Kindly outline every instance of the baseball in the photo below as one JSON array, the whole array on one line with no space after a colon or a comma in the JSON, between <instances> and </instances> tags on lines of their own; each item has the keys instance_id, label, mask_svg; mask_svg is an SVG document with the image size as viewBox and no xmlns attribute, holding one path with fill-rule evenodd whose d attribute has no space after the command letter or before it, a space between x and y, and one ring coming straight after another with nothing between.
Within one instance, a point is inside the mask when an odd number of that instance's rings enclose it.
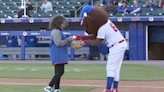
<instances>
[{"instance_id":1,"label":"baseball","mask_svg":"<svg viewBox=\"0 0 164 92\"><path fill-rule=\"evenodd\" d=\"M74 34L73 37L73 39L76 39L77 38Z\"/></svg>"}]
</instances>

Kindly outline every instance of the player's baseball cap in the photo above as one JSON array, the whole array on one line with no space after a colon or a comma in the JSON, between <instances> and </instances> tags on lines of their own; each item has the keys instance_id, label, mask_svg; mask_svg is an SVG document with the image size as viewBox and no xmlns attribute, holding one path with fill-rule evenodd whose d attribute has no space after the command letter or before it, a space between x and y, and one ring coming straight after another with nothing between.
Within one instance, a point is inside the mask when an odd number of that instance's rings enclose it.
<instances>
[{"instance_id":1,"label":"player's baseball cap","mask_svg":"<svg viewBox=\"0 0 164 92\"><path fill-rule=\"evenodd\" d=\"M85 5L82 10L80 16L82 20L83 18L83 16L86 11L87 15L92 11L93 7L94 6L86 5Z\"/></svg>"},{"instance_id":2,"label":"player's baseball cap","mask_svg":"<svg viewBox=\"0 0 164 92\"><path fill-rule=\"evenodd\" d=\"M81 20L82 18L81 25L83 25L84 20L84 16L86 16L92 11L93 7L94 6L86 5L85 5L82 10L80 14Z\"/></svg>"}]
</instances>

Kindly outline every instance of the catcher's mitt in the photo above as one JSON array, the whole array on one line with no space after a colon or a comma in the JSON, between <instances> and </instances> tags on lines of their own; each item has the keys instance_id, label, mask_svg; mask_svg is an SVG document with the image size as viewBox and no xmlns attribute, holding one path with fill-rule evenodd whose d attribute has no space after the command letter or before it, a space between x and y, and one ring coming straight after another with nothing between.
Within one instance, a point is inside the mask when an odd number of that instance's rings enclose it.
<instances>
[{"instance_id":1,"label":"catcher's mitt","mask_svg":"<svg viewBox=\"0 0 164 92\"><path fill-rule=\"evenodd\" d=\"M78 49L82 48L85 44L84 41L78 40L74 40L72 43L71 47L74 49Z\"/></svg>"}]
</instances>

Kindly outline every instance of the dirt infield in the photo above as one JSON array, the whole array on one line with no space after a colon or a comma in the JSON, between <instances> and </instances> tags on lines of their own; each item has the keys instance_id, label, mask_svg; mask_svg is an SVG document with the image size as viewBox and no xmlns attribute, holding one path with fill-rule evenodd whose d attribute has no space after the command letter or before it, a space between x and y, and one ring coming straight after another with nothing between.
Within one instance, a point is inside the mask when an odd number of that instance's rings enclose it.
<instances>
[{"instance_id":1,"label":"dirt infield","mask_svg":"<svg viewBox=\"0 0 164 92\"><path fill-rule=\"evenodd\" d=\"M119 84L119 92L164 92L164 81L148 81L142 82L144 81L120 81ZM104 89L106 84L106 80L76 80L66 79L62 79L61 81L61 85L64 86L85 86L92 87L96 87L98 88L88 91L89 92L103 92L103 88ZM50 79L20 79L4 78L0 78L0 84L5 84L22 85L47 85L48 82L49 84Z\"/></svg>"}]
</instances>

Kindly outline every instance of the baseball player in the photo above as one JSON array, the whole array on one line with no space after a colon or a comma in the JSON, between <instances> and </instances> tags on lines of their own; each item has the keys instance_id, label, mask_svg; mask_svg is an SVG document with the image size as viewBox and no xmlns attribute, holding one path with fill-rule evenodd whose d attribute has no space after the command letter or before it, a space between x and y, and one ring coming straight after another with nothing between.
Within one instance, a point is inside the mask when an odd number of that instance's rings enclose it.
<instances>
[{"instance_id":1,"label":"baseball player","mask_svg":"<svg viewBox=\"0 0 164 92\"><path fill-rule=\"evenodd\" d=\"M18 47L18 42L16 37L14 36L9 36L7 40L7 47ZM10 58L16 59L16 55L8 55L9 58L12 59Z\"/></svg>"},{"instance_id":2,"label":"baseball player","mask_svg":"<svg viewBox=\"0 0 164 92\"><path fill-rule=\"evenodd\" d=\"M120 74L120 69L122 64L123 58L127 45L127 44L124 38L117 27L108 19L108 16L106 12L102 9L88 5L84 6L81 12L81 15L80 15L83 20L81 24L81 25L85 26L86 33L93 34L88 36L80 35L75 35L77 36L76 40L84 39L88 39L83 42L86 44L88 44L94 46L100 46L103 40L104 41L105 39L106 43L106 44L109 48L109 53L110 51L108 58L106 67L107 75L107 84L106 89L102 92L118 92L118 85ZM113 88L111 91L111 87L113 83ZM98 28L97 30L92 30L90 29L95 29ZM103 25L103 23L104 19L105 21ZM99 23L101 22L102 24ZM100 28L99 26L100 24ZM101 12L103 13L100 13ZM104 16L106 17L103 17Z\"/></svg>"}]
</instances>

